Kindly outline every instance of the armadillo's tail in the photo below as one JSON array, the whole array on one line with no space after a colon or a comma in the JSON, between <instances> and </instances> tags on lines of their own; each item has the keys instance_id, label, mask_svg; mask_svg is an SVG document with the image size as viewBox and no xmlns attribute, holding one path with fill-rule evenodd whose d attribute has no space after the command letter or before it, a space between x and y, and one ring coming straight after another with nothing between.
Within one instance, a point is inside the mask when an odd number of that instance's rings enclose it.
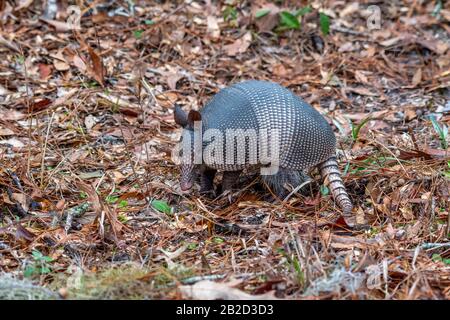
<instances>
[{"instance_id":1,"label":"armadillo's tail","mask_svg":"<svg viewBox=\"0 0 450 320\"><path fill-rule=\"evenodd\" d=\"M328 185L337 205L343 210L344 214L350 214L353 208L353 205L348 195L344 186L335 156L332 156L327 160L321 163L318 167L321 175L324 180L324 184Z\"/></svg>"}]
</instances>

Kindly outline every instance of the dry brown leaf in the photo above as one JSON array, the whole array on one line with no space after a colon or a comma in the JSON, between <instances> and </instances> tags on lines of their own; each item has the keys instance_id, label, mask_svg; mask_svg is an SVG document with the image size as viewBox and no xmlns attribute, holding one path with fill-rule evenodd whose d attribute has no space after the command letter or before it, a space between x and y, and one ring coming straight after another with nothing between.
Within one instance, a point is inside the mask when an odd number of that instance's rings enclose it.
<instances>
[{"instance_id":1,"label":"dry brown leaf","mask_svg":"<svg viewBox=\"0 0 450 320\"><path fill-rule=\"evenodd\" d=\"M15 10L13 11L18 11L20 10L28 7L32 4L33 0L19 0L19 5L13 9Z\"/></svg>"},{"instance_id":2,"label":"dry brown leaf","mask_svg":"<svg viewBox=\"0 0 450 320\"><path fill-rule=\"evenodd\" d=\"M166 92L163 94L156 95L156 98L159 104L164 107L172 107L174 102L175 103L178 99L178 94L175 92Z\"/></svg>"},{"instance_id":3,"label":"dry brown leaf","mask_svg":"<svg viewBox=\"0 0 450 320\"><path fill-rule=\"evenodd\" d=\"M92 63L92 67L90 71L91 75L100 85L104 86L104 82L105 68L104 68L102 59L95 51L95 50L90 47L88 47L89 56L90 56Z\"/></svg>"},{"instance_id":4,"label":"dry brown leaf","mask_svg":"<svg viewBox=\"0 0 450 320\"><path fill-rule=\"evenodd\" d=\"M411 121L413 119L417 117L417 115L416 110L415 110L412 108L407 108L405 111L405 117L407 121Z\"/></svg>"},{"instance_id":5,"label":"dry brown leaf","mask_svg":"<svg viewBox=\"0 0 450 320\"><path fill-rule=\"evenodd\" d=\"M344 53L342 52L348 52L360 50L360 46L358 43L352 42L347 42L345 43L344 43L339 47L338 52Z\"/></svg>"},{"instance_id":6,"label":"dry brown leaf","mask_svg":"<svg viewBox=\"0 0 450 320\"><path fill-rule=\"evenodd\" d=\"M418 38L415 38L415 42L418 43L424 47L440 55L442 55L448 50L449 46L445 41L443 41L436 39L424 39L420 37L416 37Z\"/></svg>"},{"instance_id":7,"label":"dry brown leaf","mask_svg":"<svg viewBox=\"0 0 450 320\"><path fill-rule=\"evenodd\" d=\"M109 208L109 207L104 205L100 198L98 194L95 190L94 187L88 184L81 181L77 181L77 184L80 190L84 191L87 194L89 201L92 205L94 210L99 218L103 212L104 213L110 225L112 230L112 235L114 240L117 245L119 241L118 234L122 228L122 225L117 218L117 213Z\"/></svg>"},{"instance_id":8,"label":"dry brown leaf","mask_svg":"<svg viewBox=\"0 0 450 320\"><path fill-rule=\"evenodd\" d=\"M114 183L118 185L119 184L125 180L128 177L124 175L119 171L115 170L110 172L112 175L112 176ZM123 196L121 196L121 199L123 199Z\"/></svg>"},{"instance_id":9,"label":"dry brown leaf","mask_svg":"<svg viewBox=\"0 0 450 320\"><path fill-rule=\"evenodd\" d=\"M75 55L74 57L73 55L73 61L72 59L73 64L77 67L80 72L85 75L87 72L87 67L85 62L79 56Z\"/></svg>"},{"instance_id":10,"label":"dry brown leaf","mask_svg":"<svg viewBox=\"0 0 450 320\"><path fill-rule=\"evenodd\" d=\"M211 40L215 40L219 39L220 35L220 30L217 18L215 16L211 16L211 15L207 17L207 31L210 36Z\"/></svg>"},{"instance_id":11,"label":"dry brown leaf","mask_svg":"<svg viewBox=\"0 0 450 320\"><path fill-rule=\"evenodd\" d=\"M11 138L7 140L0 140L0 144L5 145L9 145L15 148L20 148L18 149L25 147L25 144L21 141L16 138Z\"/></svg>"},{"instance_id":12,"label":"dry brown leaf","mask_svg":"<svg viewBox=\"0 0 450 320\"><path fill-rule=\"evenodd\" d=\"M343 9L339 12L339 16L342 18L343 18L354 13L359 11L359 3L357 2L352 2L352 3L348 5Z\"/></svg>"},{"instance_id":13,"label":"dry brown leaf","mask_svg":"<svg viewBox=\"0 0 450 320\"><path fill-rule=\"evenodd\" d=\"M364 84L368 84L369 82L367 78L364 74L363 71L357 70L355 72L355 78L360 82Z\"/></svg>"},{"instance_id":14,"label":"dry brown leaf","mask_svg":"<svg viewBox=\"0 0 450 320\"><path fill-rule=\"evenodd\" d=\"M140 114L141 112L139 106L133 103L131 103L127 101L116 96L100 92L99 91L98 96L105 99L114 105L125 108L130 108L136 110L136 114Z\"/></svg>"},{"instance_id":15,"label":"dry brown leaf","mask_svg":"<svg viewBox=\"0 0 450 320\"><path fill-rule=\"evenodd\" d=\"M266 15L255 20L255 23L257 27L259 32L269 32L273 30L279 23L280 17L279 19L279 14L280 10L276 5L271 3L267 3L262 7L258 7L253 10L252 16L255 16L256 14L259 10L266 9L270 10L270 12Z\"/></svg>"},{"instance_id":16,"label":"dry brown leaf","mask_svg":"<svg viewBox=\"0 0 450 320\"><path fill-rule=\"evenodd\" d=\"M21 207L26 211L28 211L29 207L29 202L28 198L25 194L21 193L12 193L11 198L11 199L20 204Z\"/></svg>"},{"instance_id":17,"label":"dry brown leaf","mask_svg":"<svg viewBox=\"0 0 450 320\"><path fill-rule=\"evenodd\" d=\"M166 75L168 87L172 90L176 90L176 85L178 81L184 77L183 75L175 73L170 73Z\"/></svg>"},{"instance_id":18,"label":"dry brown leaf","mask_svg":"<svg viewBox=\"0 0 450 320\"><path fill-rule=\"evenodd\" d=\"M351 88L353 87L346 87L345 90L348 91L356 93L360 95L369 96L378 96L379 94L372 92L368 89L363 87Z\"/></svg>"},{"instance_id":19,"label":"dry brown leaf","mask_svg":"<svg viewBox=\"0 0 450 320\"><path fill-rule=\"evenodd\" d=\"M49 99L45 98L38 101L34 101L30 107L30 111L32 112L36 112L44 110L52 104L52 101Z\"/></svg>"},{"instance_id":20,"label":"dry brown leaf","mask_svg":"<svg viewBox=\"0 0 450 320\"><path fill-rule=\"evenodd\" d=\"M413 86L417 86L422 80L422 69L420 68L418 68L414 75L412 79L412 84Z\"/></svg>"},{"instance_id":21,"label":"dry brown leaf","mask_svg":"<svg viewBox=\"0 0 450 320\"><path fill-rule=\"evenodd\" d=\"M62 96L56 99L53 103L53 107L56 107L64 104L69 101L72 96L77 92L78 92L78 88L73 88Z\"/></svg>"},{"instance_id":22,"label":"dry brown leaf","mask_svg":"<svg viewBox=\"0 0 450 320\"><path fill-rule=\"evenodd\" d=\"M0 126L0 136L8 136L16 134L14 132L14 131L11 130L7 128L1 128Z\"/></svg>"},{"instance_id":23,"label":"dry brown leaf","mask_svg":"<svg viewBox=\"0 0 450 320\"><path fill-rule=\"evenodd\" d=\"M73 30L73 25L70 23L54 20L41 18L40 20L52 26L56 29L57 32L67 32Z\"/></svg>"},{"instance_id":24,"label":"dry brown leaf","mask_svg":"<svg viewBox=\"0 0 450 320\"><path fill-rule=\"evenodd\" d=\"M0 109L0 117L2 120L11 121L20 120L26 118L26 115L16 110L4 109Z\"/></svg>"},{"instance_id":25,"label":"dry brown leaf","mask_svg":"<svg viewBox=\"0 0 450 320\"><path fill-rule=\"evenodd\" d=\"M227 55L231 56L235 56L241 53L243 53L247 50L251 43L252 37L250 32L247 32L246 34L231 44L223 47L227 54Z\"/></svg>"},{"instance_id":26,"label":"dry brown leaf","mask_svg":"<svg viewBox=\"0 0 450 320\"><path fill-rule=\"evenodd\" d=\"M450 22L450 10L446 9L442 9L440 12L440 13L446 20Z\"/></svg>"},{"instance_id":27,"label":"dry brown leaf","mask_svg":"<svg viewBox=\"0 0 450 320\"><path fill-rule=\"evenodd\" d=\"M57 71L66 71L70 69L70 65L69 64L65 58L61 50L56 53L57 54L53 54L49 55L53 58L53 65Z\"/></svg>"},{"instance_id":28,"label":"dry brown leaf","mask_svg":"<svg viewBox=\"0 0 450 320\"><path fill-rule=\"evenodd\" d=\"M278 64L277 64L272 68L273 72L274 75L280 77L285 77L288 73L287 69L286 69L282 63Z\"/></svg>"},{"instance_id":29,"label":"dry brown leaf","mask_svg":"<svg viewBox=\"0 0 450 320\"><path fill-rule=\"evenodd\" d=\"M381 42L380 44L383 46L388 47L396 44L400 42L403 39L400 37L394 37L396 38L392 38Z\"/></svg>"},{"instance_id":30,"label":"dry brown leaf","mask_svg":"<svg viewBox=\"0 0 450 320\"><path fill-rule=\"evenodd\" d=\"M97 122L97 118L91 115L87 115L84 120L85 126L88 132L92 129Z\"/></svg>"},{"instance_id":31,"label":"dry brown leaf","mask_svg":"<svg viewBox=\"0 0 450 320\"><path fill-rule=\"evenodd\" d=\"M17 52L21 52L18 46L13 42L6 39L0 34L0 44L5 46ZM0 13L1 15L1 11Z\"/></svg>"},{"instance_id":32,"label":"dry brown leaf","mask_svg":"<svg viewBox=\"0 0 450 320\"><path fill-rule=\"evenodd\" d=\"M25 239L29 241L33 241L36 236L25 228L19 223L18 223L14 226L16 226L16 231L15 235L16 239L20 240L21 239Z\"/></svg>"},{"instance_id":33,"label":"dry brown leaf","mask_svg":"<svg viewBox=\"0 0 450 320\"><path fill-rule=\"evenodd\" d=\"M0 96L5 96L11 93L10 91L0 84Z\"/></svg>"},{"instance_id":34,"label":"dry brown leaf","mask_svg":"<svg viewBox=\"0 0 450 320\"><path fill-rule=\"evenodd\" d=\"M39 64L38 65L39 71L41 80L45 80L50 77L52 73L52 69L51 66L46 64L41 63Z\"/></svg>"}]
</instances>

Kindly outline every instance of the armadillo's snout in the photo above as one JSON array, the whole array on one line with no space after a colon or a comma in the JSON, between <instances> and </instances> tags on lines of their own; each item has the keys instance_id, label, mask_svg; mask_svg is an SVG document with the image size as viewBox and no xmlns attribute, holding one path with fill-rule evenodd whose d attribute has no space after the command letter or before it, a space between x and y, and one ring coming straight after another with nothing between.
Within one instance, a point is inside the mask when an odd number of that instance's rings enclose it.
<instances>
[{"instance_id":1,"label":"armadillo's snout","mask_svg":"<svg viewBox=\"0 0 450 320\"><path fill-rule=\"evenodd\" d=\"M192 181L182 181L180 184L181 190L183 191L187 191L191 189L193 185Z\"/></svg>"},{"instance_id":2,"label":"armadillo's snout","mask_svg":"<svg viewBox=\"0 0 450 320\"><path fill-rule=\"evenodd\" d=\"M196 178L196 174L194 166L191 162L190 164L183 164L181 167L180 183L180 187L182 191L186 191L190 190L193 186L194 182Z\"/></svg>"}]
</instances>

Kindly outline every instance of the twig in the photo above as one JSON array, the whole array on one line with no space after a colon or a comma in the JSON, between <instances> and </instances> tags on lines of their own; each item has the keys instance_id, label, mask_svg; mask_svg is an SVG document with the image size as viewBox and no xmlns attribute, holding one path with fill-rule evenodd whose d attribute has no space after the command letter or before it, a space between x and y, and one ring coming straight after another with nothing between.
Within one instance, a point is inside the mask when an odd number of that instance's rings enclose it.
<instances>
[{"instance_id":1,"label":"twig","mask_svg":"<svg viewBox=\"0 0 450 320\"><path fill-rule=\"evenodd\" d=\"M44 172L45 158L47 146L50 130L53 121L54 115L55 117L55 112L53 112L48 125L46 135L44 144L42 152L41 169L41 179L40 183L41 189L43 186L44 176Z\"/></svg>"},{"instance_id":2,"label":"twig","mask_svg":"<svg viewBox=\"0 0 450 320\"><path fill-rule=\"evenodd\" d=\"M294 189L292 192L287 195L283 201L283 203L286 203L290 197L301 189L306 185L311 183L312 181L313 180L309 180L304 182L303 183L295 188Z\"/></svg>"},{"instance_id":3,"label":"twig","mask_svg":"<svg viewBox=\"0 0 450 320\"><path fill-rule=\"evenodd\" d=\"M180 281L184 284L193 284L200 281L209 280L218 280L222 279L226 277L226 275L218 274L220 275L210 275L196 276L190 277L182 280Z\"/></svg>"}]
</instances>

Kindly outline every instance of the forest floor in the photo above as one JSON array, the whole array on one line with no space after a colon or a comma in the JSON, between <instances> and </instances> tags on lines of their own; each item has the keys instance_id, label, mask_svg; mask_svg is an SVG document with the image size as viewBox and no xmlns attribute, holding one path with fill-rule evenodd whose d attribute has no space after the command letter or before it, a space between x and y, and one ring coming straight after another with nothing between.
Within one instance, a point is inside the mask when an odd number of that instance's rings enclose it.
<instances>
[{"instance_id":1,"label":"forest floor","mask_svg":"<svg viewBox=\"0 0 450 320\"><path fill-rule=\"evenodd\" d=\"M166 2L136 1L133 9L124 1L101 4L93 11L86 1L78 1L83 15L77 30L77 10L59 7L55 17L44 18L42 3L29 1L17 7L0 0L0 298L138 299L243 298L259 294L259 298L310 299L450 299L450 161L448 129L450 122L450 5L449 1L393 1L380 6L380 25L377 20L377 8L359 2L331 1L278 1ZM345 185L355 205L353 214L359 228L343 220L326 188L315 185L307 195L296 194L287 201L264 201L269 193L255 183L246 183L233 194L232 204L225 196L215 199L201 198L196 190L189 194L179 191L179 171L171 156L181 134L172 117L175 101L186 110L200 108L221 88L246 79L271 80L290 89L327 117L338 139L338 158ZM320 183L317 173L310 173Z\"/></svg>"}]
</instances>

